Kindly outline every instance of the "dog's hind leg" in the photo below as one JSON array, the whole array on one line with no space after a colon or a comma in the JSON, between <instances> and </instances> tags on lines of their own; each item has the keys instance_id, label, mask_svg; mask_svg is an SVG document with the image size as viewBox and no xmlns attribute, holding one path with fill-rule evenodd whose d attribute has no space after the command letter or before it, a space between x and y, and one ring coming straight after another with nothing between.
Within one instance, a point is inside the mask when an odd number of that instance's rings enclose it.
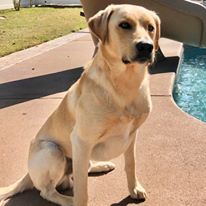
<instances>
[{"instance_id":1,"label":"dog's hind leg","mask_svg":"<svg viewBox=\"0 0 206 206\"><path fill-rule=\"evenodd\" d=\"M10 197L11 197L16 194L20 193L26 190L31 189L33 188L33 184L29 175L30 174L27 174L15 183L7 187L1 188L0 189L0 202L5 200ZM1 206L1 203L0 205Z\"/></svg>"},{"instance_id":2,"label":"dog's hind leg","mask_svg":"<svg viewBox=\"0 0 206 206\"><path fill-rule=\"evenodd\" d=\"M61 184L63 179L64 179L65 173L67 169L67 160L61 147L55 143L51 141L41 141L34 143L32 143L29 158L28 167L30 176L35 187L40 191L40 195L47 200L58 204L62 206L73 206L73 198L65 195L60 194L56 189L57 186Z\"/></svg>"},{"instance_id":3,"label":"dog's hind leg","mask_svg":"<svg viewBox=\"0 0 206 206\"><path fill-rule=\"evenodd\" d=\"M105 161L96 161L90 160L89 165L89 167L88 172L91 173L96 173L107 172L111 171L115 169L115 164L111 162Z\"/></svg>"},{"instance_id":4,"label":"dog's hind leg","mask_svg":"<svg viewBox=\"0 0 206 206\"><path fill-rule=\"evenodd\" d=\"M49 190L45 189L47 190L42 190L40 193L41 196L45 199L46 199L51 202L56 203L62 206L73 206L73 198L65 195L60 194L57 190L52 187L52 186L54 185L50 185L51 187ZM52 188L54 189L51 189Z\"/></svg>"}]
</instances>

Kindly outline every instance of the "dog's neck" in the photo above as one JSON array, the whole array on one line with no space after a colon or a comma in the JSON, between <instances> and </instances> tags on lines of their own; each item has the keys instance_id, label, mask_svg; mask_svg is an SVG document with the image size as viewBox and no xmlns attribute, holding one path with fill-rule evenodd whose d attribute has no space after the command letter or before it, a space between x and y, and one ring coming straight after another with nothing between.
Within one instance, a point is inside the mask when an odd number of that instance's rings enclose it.
<instances>
[{"instance_id":1,"label":"dog's neck","mask_svg":"<svg viewBox=\"0 0 206 206\"><path fill-rule=\"evenodd\" d=\"M134 90L136 91L141 85L146 76L148 72L147 66L146 66L142 64L133 63L129 64L124 64L122 61L121 57L116 57L116 54L112 55L112 53L108 51L105 50L105 47L100 45L100 48L99 48L95 57L97 60L97 62L101 62L102 66L103 64L102 70L103 68L109 77L113 86L116 90L124 91L124 89L128 89L132 92Z\"/></svg>"}]
</instances>

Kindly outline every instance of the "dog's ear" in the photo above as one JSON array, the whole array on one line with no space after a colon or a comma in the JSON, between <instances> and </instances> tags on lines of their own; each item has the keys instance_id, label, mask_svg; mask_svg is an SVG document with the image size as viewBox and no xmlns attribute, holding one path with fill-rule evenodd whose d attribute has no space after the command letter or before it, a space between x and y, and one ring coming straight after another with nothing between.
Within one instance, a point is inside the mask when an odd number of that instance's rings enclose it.
<instances>
[{"instance_id":1,"label":"dog's ear","mask_svg":"<svg viewBox=\"0 0 206 206\"><path fill-rule=\"evenodd\" d=\"M151 13L153 13L153 17L155 21L156 25L156 29L155 42L155 50L157 51L159 48L159 41L161 33L161 27L160 29L161 21L158 15L154 12Z\"/></svg>"},{"instance_id":2,"label":"dog's ear","mask_svg":"<svg viewBox=\"0 0 206 206\"><path fill-rule=\"evenodd\" d=\"M107 40L108 42L108 24L114 10L113 7L113 5L110 5L104 10L99 11L99 12L89 19L88 24L91 31L98 39L102 41L103 45Z\"/></svg>"}]
</instances>

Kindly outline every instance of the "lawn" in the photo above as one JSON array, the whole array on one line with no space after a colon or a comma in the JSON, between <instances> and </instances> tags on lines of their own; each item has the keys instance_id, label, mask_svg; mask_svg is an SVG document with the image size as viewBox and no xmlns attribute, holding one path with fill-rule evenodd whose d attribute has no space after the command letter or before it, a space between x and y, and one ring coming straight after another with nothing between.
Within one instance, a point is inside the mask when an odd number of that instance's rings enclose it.
<instances>
[{"instance_id":1,"label":"lawn","mask_svg":"<svg viewBox=\"0 0 206 206\"><path fill-rule=\"evenodd\" d=\"M56 38L70 33L81 29L86 27L86 22L84 18L79 15L81 8L42 8L33 8L21 9L20 11L8 10L0 10L0 17L5 18L2 20L0 20L0 57L4 56L13 52L25 49Z\"/></svg>"}]
</instances>

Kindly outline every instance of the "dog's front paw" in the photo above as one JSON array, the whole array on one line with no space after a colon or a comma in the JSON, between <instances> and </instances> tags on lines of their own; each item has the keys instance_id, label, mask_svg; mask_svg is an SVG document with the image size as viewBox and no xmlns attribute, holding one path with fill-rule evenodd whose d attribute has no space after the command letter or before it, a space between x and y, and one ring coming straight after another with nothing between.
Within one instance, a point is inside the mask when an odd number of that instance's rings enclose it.
<instances>
[{"instance_id":1,"label":"dog's front paw","mask_svg":"<svg viewBox=\"0 0 206 206\"><path fill-rule=\"evenodd\" d=\"M132 199L145 200L147 198L147 194L144 188L140 185L139 185L135 187L133 187L135 188L130 191L130 195Z\"/></svg>"}]
</instances>

